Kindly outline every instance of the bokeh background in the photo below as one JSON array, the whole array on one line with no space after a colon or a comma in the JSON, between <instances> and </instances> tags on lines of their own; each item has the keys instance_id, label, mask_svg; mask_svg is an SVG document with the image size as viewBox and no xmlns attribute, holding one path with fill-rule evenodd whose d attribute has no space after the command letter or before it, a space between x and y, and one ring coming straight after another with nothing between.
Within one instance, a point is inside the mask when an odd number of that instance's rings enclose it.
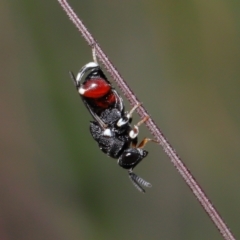
<instances>
[{"instance_id":1,"label":"bokeh background","mask_svg":"<svg viewBox=\"0 0 240 240\"><path fill-rule=\"evenodd\" d=\"M220 235L160 147L155 144L148 144L149 155L134 171L152 183L153 187L144 195L138 192L128 179L127 172L117 166L116 161L105 156L98 148L89 133L89 121L91 117L85 108L74 87L68 74L69 70L76 72L91 59L91 50L61 8L57 1L16 1L0 0L0 67L1 71L0 104L1 113L0 124L0 240L45 240L52 239L67 240L150 239L209 240L222 239ZM108 55L177 151L237 237L240 237L240 146L240 113L239 109L240 97L240 6L239 1L230 0L226 1L153 1L71 0L70 3ZM143 125L141 129L140 138L151 135ZM139 118L135 113L134 122L138 122Z\"/></svg>"}]
</instances>

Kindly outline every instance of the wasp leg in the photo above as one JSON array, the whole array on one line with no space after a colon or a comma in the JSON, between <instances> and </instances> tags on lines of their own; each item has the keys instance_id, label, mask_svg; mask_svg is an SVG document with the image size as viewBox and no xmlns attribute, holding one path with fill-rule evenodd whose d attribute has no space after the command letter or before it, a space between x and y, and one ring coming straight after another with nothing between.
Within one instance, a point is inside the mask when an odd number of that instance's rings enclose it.
<instances>
[{"instance_id":1,"label":"wasp leg","mask_svg":"<svg viewBox=\"0 0 240 240\"><path fill-rule=\"evenodd\" d=\"M131 144L132 148L137 148L138 140L138 139L136 136L133 140L132 138L132 143Z\"/></svg>"},{"instance_id":2,"label":"wasp leg","mask_svg":"<svg viewBox=\"0 0 240 240\"><path fill-rule=\"evenodd\" d=\"M139 103L137 104L131 109L127 115L127 118L130 119L131 119L134 112L141 104L142 103Z\"/></svg>"},{"instance_id":3,"label":"wasp leg","mask_svg":"<svg viewBox=\"0 0 240 240\"><path fill-rule=\"evenodd\" d=\"M147 116L145 117L135 125L134 126L133 128L129 133L130 138L134 139L135 138L136 138L139 132L139 126L141 125L149 119L149 116Z\"/></svg>"},{"instance_id":4,"label":"wasp leg","mask_svg":"<svg viewBox=\"0 0 240 240\"><path fill-rule=\"evenodd\" d=\"M98 64L96 51L95 44L93 44L92 47L92 51L93 61L97 64Z\"/></svg>"},{"instance_id":5,"label":"wasp leg","mask_svg":"<svg viewBox=\"0 0 240 240\"><path fill-rule=\"evenodd\" d=\"M147 138L145 138L139 143L138 148L142 148L150 141L157 143L159 142L153 139Z\"/></svg>"},{"instance_id":6,"label":"wasp leg","mask_svg":"<svg viewBox=\"0 0 240 240\"><path fill-rule=\"evenodd\" d=\"M118 120L117 125L119 127L121 127L129 123L131 123L132 119L132 115L135 110L142 104L140 103L139 103L133 107L128 113L126 111L126 115L122 117ZM130 137L132 138L131 135Z\"/></svg>"}]
</instances>

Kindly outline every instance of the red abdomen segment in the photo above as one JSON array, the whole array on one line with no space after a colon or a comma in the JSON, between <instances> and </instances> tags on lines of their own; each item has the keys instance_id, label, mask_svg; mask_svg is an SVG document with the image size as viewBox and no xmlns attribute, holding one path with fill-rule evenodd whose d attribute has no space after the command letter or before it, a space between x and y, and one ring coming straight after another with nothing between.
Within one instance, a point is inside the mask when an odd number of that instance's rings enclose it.
<instances>
[{"instance_id":1,"label":"red abdomen segment","mask_svg":"<svg viewBox=\"0 0 240 240\"><path fill-rule=\"evenodd\" d=\"M95 99L95 102L94 100L95 105L99 107L104 109L109 108L109 107L114 105L116 102L116 98L113 92L111 90L108 94L101 98Z\"/></svg>"},{"instance_id":2,"label":"red abdomen segment","mask_svg":"<svg viewBox=\"0 0 240 240\"><path fill-rule=\"evenodd\" d=\"M85 97L94 99L101 98L107 95L111 89L111 87L105 80L100 78L95 78L97 79L92 79L86 82L85 83L85 84L80 87L79 92L81 95Z\"/></svg>"}]
</instances>

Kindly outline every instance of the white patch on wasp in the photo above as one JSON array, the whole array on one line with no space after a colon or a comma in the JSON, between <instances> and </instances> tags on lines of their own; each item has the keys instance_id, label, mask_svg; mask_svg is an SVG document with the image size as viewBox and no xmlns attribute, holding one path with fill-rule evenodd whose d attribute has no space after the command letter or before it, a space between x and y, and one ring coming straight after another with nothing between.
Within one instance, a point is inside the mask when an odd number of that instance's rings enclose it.
<instances>
[{"instance_id":1,"label":"white patch on wasp","mask_svg":"<svg viewBox=\"0 0 240 240\"><path fill-rule=\"evenodd\" d=\"M112 131L108 128L104 130L103 135L103 136L112 137L113 136Z\"/></svg>"}]
</instances>

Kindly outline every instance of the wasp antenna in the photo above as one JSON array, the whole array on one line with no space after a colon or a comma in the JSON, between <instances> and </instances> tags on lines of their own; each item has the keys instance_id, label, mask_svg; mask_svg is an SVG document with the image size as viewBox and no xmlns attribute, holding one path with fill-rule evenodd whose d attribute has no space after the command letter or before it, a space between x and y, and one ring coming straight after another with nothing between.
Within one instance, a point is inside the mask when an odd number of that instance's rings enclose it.
<instances>
[{"instance_id":1,"label":"wasp antenna","mask_svg":"<svg viewBox=\"0 0 240 240\"><path fill-rule=\"evenodd\" d=\"M148 182L142 178L136 175L135 173L131 172L128 174L132 176L130 177L135 180L134 181L141 185L145 187L152 187L151 183Z\"/></svg>"},{"instance_id":2,"label":"wasp antenna","mask_svg":"<svg viewBox=\"0 0 240 240\"><path fill-rule=\"evenodd\" d=\"M134 186L140 191L140 192L145 193L145 191L136 180L135 177L136 175L132 173L129 173L129 177Z\"/></svg>"}]
</instances>

